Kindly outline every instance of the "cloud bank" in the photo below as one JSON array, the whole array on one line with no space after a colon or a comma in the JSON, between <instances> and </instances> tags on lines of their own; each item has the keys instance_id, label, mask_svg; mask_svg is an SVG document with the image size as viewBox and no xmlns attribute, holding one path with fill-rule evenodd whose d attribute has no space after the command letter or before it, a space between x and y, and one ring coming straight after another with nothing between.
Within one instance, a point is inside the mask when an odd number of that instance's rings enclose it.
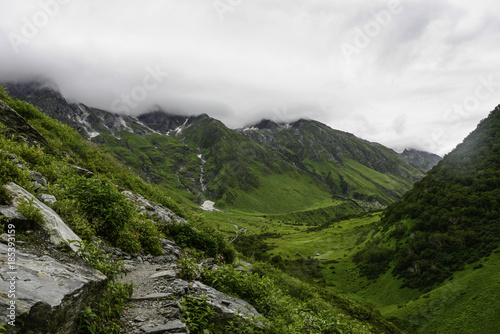
<instances>
[{"instance_id":1,"label":"cloud bank","mask_svg":"<svg viewBox=\"0 0 500 334\"><path fill-rule=\"evenodd\" d=\"M14 1L0 0L0 81L46 77L56 82L65 96L99 108L135 115L145 111L157 104L170 111L187 114L207 113L233 128L256 122L262 118L286 121L302 118L312 118L365 139L378 142L398 150L408 147L423 149L443 155L455 147L500 101L500 46L498 42L500 5L497 1L483 0L479 2L434 0L385 1L363 0L346 1L210 0L147 0L142 2L127 0L36 0Z\"/></svg>"}]
</instances>

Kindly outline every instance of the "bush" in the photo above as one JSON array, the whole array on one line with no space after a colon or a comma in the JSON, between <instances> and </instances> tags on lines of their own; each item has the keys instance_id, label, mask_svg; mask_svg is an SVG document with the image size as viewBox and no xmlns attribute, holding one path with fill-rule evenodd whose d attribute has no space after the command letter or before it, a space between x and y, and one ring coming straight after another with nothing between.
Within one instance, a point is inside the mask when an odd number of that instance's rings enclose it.
<instances>
[{"instance_id":1,"label":"bush","mask_svg":"<svg viewBox=\"0 0 500 334\"><path fill-rule=\"evenodd\" d=\"M88 220L95 223L97 234L111 241L116 241L116 239L124 229L126 225L133 217L134 209L124 196L117 190L115 186L105 179L100 179L96 177L88 179L80 176L76 176L71 180L71 184L68 190L68 197L75 199L79 208L84 212Z\"/></svg>"},{"instance_id":2,"label":"bush","mask_svg":"<svg viewBox=\"0 0 500 334\"><path fill-rule=\"evenodd\" d=\"M166 226L166 233L173 237L176 241L181 247L192 247L205 252L207 256L214 257L218 254L219 250L219 246L215 238L211 235L207 233L200 231L193 227L189 224L181 223L174 223Z\"/></svg>"},{"instance_id":3,"label":"bush","mask_svg":"<svg viewBox=\"0 0 500 334\"><path fill-rule=\"evenodd\" d=\"M17 207L18 211L22 214L29 220L37 224L42 224L44 216L43 215L40 211L41 210L33 205L34 200L32 197L28 202L21 200L19 205Z\"/></svg>"},{"instance_id":4,"label":"bush","mask_svg":"<svg viewBox=\"0 0 500 334\"><path fill-rule=\"evenodd\" d=\"M363 249L354 255L353 260L359 267L361 273L365 276L370 279L375 279L382 274L387 271L388 268L393 255L393 251L389 249L383 248L375 244L369 244Z\"/></svg>"},{"instance_id":5,"label":"bush","mask_svg":"<svg viewBox=\"0 0 500 334\"><path fill-rule=\"evenodd\" d=\"M163 251L160 239L161 234L158 230L157 225L152 221L148 219L143 220L139 220L135 222L134 227L139 233L139 241L141 246L144 251L153 255L159 255L163 254Z\"/></svg>"}]
</instances>

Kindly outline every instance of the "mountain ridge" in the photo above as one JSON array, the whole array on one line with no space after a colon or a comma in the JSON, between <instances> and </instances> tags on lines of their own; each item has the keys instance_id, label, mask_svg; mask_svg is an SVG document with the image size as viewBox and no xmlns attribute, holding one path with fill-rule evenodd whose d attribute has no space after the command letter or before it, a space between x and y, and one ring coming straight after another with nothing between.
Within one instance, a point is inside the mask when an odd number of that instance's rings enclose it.
<instances>
[{"instance_id":1,"label":"mountain ridge","mask_svg":"<svg viewBox=\"0 0 500 334\"><path fill-rule=\"evenodd\" d=\"M57 91L33 83L23 84L7 84L6 88L14 97L26 100L40 108L45 113L73 127L125 163L147 181L160 184L200 205L206 199L216 201L218 206L225 208L239 207L245 210L269 212L286 212L306 209L311 205L317 207L319 202L323 206L335 205L331 197L357 201L363 209L375 206L382 207L402 196L412 183L425 175L424 171L398 156L396 152L379 144L366 141L346 132L335 130L318 121L301 119L289 124L265 120L256 123L252 130L227 128L223 123L205 114L190 116L169 114L157 107L153 110L134 117L115 114L79 103L69 102ZM275 198L294 194L295 200L285 205Z\"/></svg>"}]
</instances>

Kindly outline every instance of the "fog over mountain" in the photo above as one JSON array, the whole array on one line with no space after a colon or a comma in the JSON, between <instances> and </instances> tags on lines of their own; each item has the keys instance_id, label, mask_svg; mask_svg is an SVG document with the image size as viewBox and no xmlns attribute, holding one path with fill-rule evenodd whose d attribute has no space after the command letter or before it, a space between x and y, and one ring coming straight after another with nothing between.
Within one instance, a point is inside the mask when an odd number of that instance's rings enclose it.
<instances>
[{"instance_id":1,"label":"fog over mountain","mask_svg":"<svg viewBox=\"0 0 500 334\"><path fill-rule=\"evenodd\" d=\"M316 119L334 128L350 132L365 139L378 142L402 152L406 146L444 155L454 148L500 101L500 47L498 43L500 4L495 0L469 1L422 0L400 1L288 1L268 0L118 1L42 0L10 1L0 0L0 81L42 78L54 81L66 97L100 108L137 116L157 104L172 112L184 114L206 113L235 128L258 122L262 118L283 122L304 118Z\"/></svg>"}]
</instances>

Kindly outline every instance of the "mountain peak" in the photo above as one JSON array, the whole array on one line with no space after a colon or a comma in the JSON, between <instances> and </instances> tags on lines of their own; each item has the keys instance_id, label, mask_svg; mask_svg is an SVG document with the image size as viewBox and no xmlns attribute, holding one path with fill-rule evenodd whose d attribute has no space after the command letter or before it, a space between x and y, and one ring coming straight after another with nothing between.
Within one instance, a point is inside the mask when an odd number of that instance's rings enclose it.
<instances>
[{"instance_id":1,"label":"mountain peak","mask_svg":"<svg viewBox=\"0 0 500 334\"><path fill-rule=\"evenodd\" d=\"M417 166L423 169L428 171L443 159L441 157L435 154L424 151L419 150L412 148L405 148L405 150L399 155L403 158L407 160Z\"/></svg>"}]
</instances>

